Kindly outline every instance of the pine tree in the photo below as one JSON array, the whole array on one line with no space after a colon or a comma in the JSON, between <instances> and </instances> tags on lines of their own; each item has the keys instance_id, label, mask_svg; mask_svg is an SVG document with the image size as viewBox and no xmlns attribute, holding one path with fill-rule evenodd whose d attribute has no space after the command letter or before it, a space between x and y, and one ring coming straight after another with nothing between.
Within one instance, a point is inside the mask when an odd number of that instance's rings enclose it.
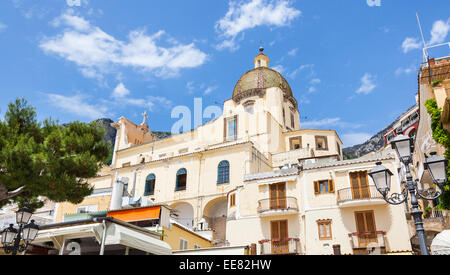
<instances>
[{"instance_id":1,"label":"pine tree","mask_svg":"<svg viewBox=\"0 0 450 275\"><path fill-rule=\"evenodd\" d=\"M101 168L107 161L111 148L103 141L104 129L94 124L88 124L76 121L65 125L59 125L51 119L46 119L40 124L36 119L35 108L28 106L26 99L17 99L9 105L3 121L0 121L0 207L11 202L16 203L22 206L26 203L30 209L40 208L43 204L42 197L55 202L62 202L81 203L84 198L92 193L93 189L86 181L89 177L94 177Z\"/></svg>"}]
</instances>

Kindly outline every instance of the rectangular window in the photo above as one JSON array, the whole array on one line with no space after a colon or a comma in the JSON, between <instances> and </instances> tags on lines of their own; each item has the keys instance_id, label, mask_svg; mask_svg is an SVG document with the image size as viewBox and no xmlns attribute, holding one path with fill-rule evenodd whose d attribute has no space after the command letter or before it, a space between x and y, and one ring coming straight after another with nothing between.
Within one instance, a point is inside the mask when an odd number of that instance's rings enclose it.
<instances>
[{"instance_id":1,"label":"rectangular window","mask_svg":"<svg viewBox=\"0 0 450 275\"><path fill-rule=\"evenodd\" d=\"M129 162L125 163L123 163L122 165L123 169L125 167L130 167L131 165L131 163Z\"/></svg>"},{"instance_id":2,"label":"rectangular window","mask_svg":"<svg viewBox=\"0 0 450 275\"><path fill-rule=\"evenodd\" d=\"M180 149L179 152L179 154L183 154L188 152L188 148L183 148L185 149Z\"/></svg>"},{"instance_id":3,"label":"rectangular window","mask_svg":"<svg viewBox=\"0 0 450 275\"><path fill-rule=\"evenodd\" d=\"M290 150L297 150L302 148L302 137L295 137L290 139Z\"/></svg>"},{"instance_id":4,"label":"rectangular window","mask_svg":"<svg viewBox=\"0 0 450 275\"><path fill-rule=\"evenodd\" d=\"M334 193L334 181L332 180L322 180L318 181L315 181L314 184L314 190L316 195L320 194L333 193Z\"/></svg>"},{"instance_id":5,"label":"rectangular window","mask_svg":"<svg viewBox=\"0 0 450 275\"><path fill-rule=\"evenodd\" d=\"M234 207L236 204L236 196L235 194L231 194L230 197L230 207Z\"/></svg>"},{"instance_id":6,"label":"rectangular window","mask_svg":"<svg viewBox=\"0 0 450 275\"><path fill-rule=\"evenodd\" d=\"M90 205L86 206L81 206L77 208L77 214L86 213L88 213L97 212L98 208L98 206L96 205Z\"/></svg>"},{"instance_id":7,"label":"rectangular window","mask_svg":"<svg viewBox=\"0 0 450 275\"><path fill-rule=\"evenodd\" d=\"M226 141L236 140L237 138L237 116L234 116L234 117L226 119L225 120L225 137Z\"/></svg>"},{"instance_id":8,"label":"rectangular window","mask_svg":"<svg viewBox=\"0 0 450 275\"><path fill-rule=\"evenodd\" d=\"M315 138L316 146L316 150L328 150L328 141L326 136L316 136Z\"/></svg>"},{"instance_id":9,"label":"rectangular window","mask_svg":"<svg viewBox=\"0 0 450 275\"><path fill-rule=\"evenodd\" d=\"M332 235L331 220L320 220L316 222L318 223L319 240L330 240L332 239Z\"/></svg>"},{"instance_id":10,"label":"rectangular window","mask_svg":"<svg viewBox=\"0 0 450 275\"><path fill-rule=\"evenodd\" d=\"M188 248L188 241L184 239L180 238L180 250L187 250Z\"/></svg>"}]
</instances>

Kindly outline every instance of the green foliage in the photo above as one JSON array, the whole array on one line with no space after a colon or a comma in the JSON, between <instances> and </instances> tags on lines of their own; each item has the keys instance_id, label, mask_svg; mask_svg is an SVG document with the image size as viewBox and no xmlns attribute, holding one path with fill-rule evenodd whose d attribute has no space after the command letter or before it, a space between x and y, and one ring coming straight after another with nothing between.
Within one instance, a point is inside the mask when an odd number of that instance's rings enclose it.
<instances>
[{"instance_id":1,"label":"green foliage","mask_svg":"<svg viewBox=\"0 0 450 275\"><path fill-rule=\"evenodd\" d=\"M431 115L431 127L433 135L433 139L440 144L443 145L446 150L444 154L444 158L450 159L450 133L443 128L441 121L441 111L439 107L438 109L437 103L435 99L430 99L425 102L425 105L429 114ZM440 208L450 210L450 162L447 168L447 173L448 181L444 189L445 189L443 194L440 199Z\"/></svg>"},{"instance_id":2,"label":"green foliage","mask_svg":"<svg viewBox=\"0 0 450 275\"><path fill-rule=\"evenodd\" d=\"M37 122L35 109L27 104L26 99L18 99L13 103L9 104L4 120L0 122L0 184L10 191L24 186L23 192L11 199L22 207L27 202L30 208L35 209L43 205L41 197L47 198L55 202L63 202L80 203L84 198L92 193L93 189L86 181L87 178L94 177L107 160L111 150L103 140L104 130L96 125L79 122L73 122L64 126L59 125L51 119L46 119L41 123ZM0 206L7 204L8 200L0 201Z\"/></svg>"},{"instance_id":3,"label":"green foliage","mask_svg":"<svg viewBox=\"0 0 450 275\"><path fill-rule=\"evenodd\" d=\"M441 79L433 81L432 86L433 87L435 87L441 83L443 83L443 79Z\"/></svg>"}]
</instances>

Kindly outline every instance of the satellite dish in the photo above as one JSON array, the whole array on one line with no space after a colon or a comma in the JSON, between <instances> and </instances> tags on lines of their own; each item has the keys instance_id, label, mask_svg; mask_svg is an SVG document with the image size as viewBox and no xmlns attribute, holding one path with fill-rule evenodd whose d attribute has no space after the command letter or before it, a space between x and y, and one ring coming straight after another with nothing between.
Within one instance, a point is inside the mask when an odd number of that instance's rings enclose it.
<instances>
[{"instance_id":1,"label":"satellite dish","mask_svg":"<svg viewBox=\"0 0 450 275\"><path fill-rule=\"evenodd\" d=\"M437 235L436 236L432 242L431 247L431 251L432 255L450 255L450 230L447 230L443 231Z\"/></svg>"}]
</instances>

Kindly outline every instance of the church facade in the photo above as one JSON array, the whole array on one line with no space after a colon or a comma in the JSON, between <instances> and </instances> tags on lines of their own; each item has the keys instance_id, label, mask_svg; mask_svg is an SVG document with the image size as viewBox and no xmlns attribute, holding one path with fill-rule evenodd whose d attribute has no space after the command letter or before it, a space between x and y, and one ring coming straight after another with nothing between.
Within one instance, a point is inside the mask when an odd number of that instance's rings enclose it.
<instances>
[{"instance_id":1,"label":"church facade","mask_svg":"<svg viewBox=\"0 0 450 275\"><path fill-rule=\"evenodd\" d=\"M210 231L215 246L230 246L251 245L255 254L354 254L411 252L410 234L405 215L405 207L388 205L381 197L367 173L380 161L394 173L392 185L394 193L401 190L398 160L392 151L386 150L353 160L343 160L341 140L335 130L318 130L301 128L298 104L286 79L278 72L269 67L269 58L261 51L254 59L254 68L246 72L238 81L233 91L232 98L224 102L221 116L191 131L161 139L156 138L149 129L144 116L143 124L137 125L123 117L113 124L117 131L112 165L102 170L98 177L88 180L95 188L95 193L78 206L65 203L57 204L57 221L62 222L65 215L77 212L80 207L92 207L92 211L115 210L123 206L123 198L142 198L152 203L163 204L170 207L177 222L206 236Z\"/></svg>"}]
</instances>

